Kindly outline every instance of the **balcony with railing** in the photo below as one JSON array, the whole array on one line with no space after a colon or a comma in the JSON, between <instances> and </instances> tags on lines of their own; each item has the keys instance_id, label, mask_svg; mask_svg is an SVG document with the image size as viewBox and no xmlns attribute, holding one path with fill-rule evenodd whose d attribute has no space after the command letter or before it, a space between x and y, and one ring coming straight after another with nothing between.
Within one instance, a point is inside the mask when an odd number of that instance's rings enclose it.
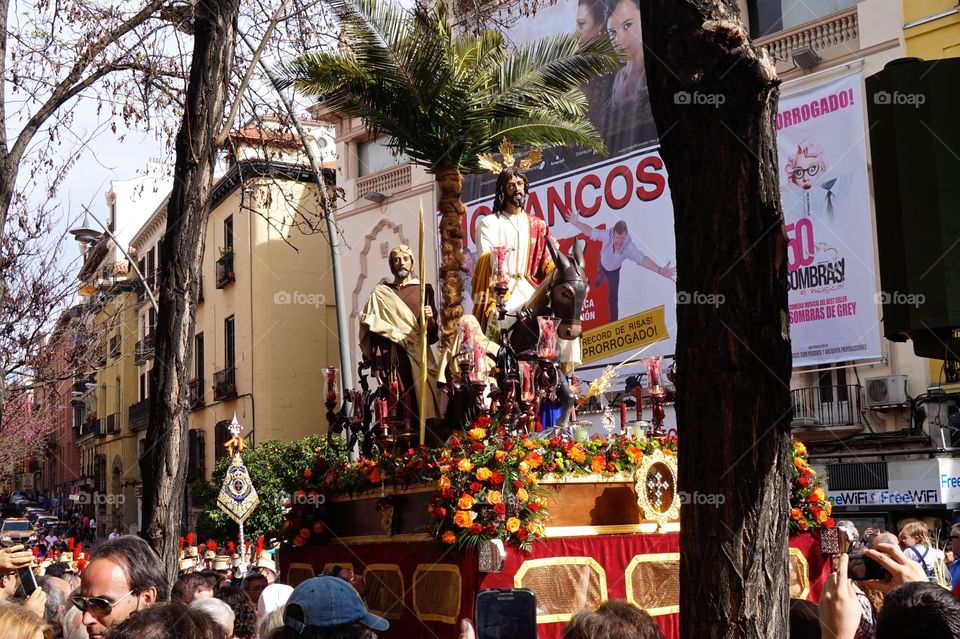
<instances>
[{"instance_id":1,"label":"balcony with railing","mask_svg":"<svg viewBox=\"0 0 960 639\"><path fill-rule=\"evenodd\" d=\"M190 410L196 410L205 407L205 401L204 396L205 394L204 379L200 378L198 379L194 379L189 382L189 392Z\"/></svg>"},{"instance_id":2,"label":"balcony with railing","mask_svg":"<svg viewBox=\"0 0 960 639\"><path fill-rule=\"evenodd\" d=\"M358 178L355 182L355 199L360 199L370 195L371 201L375 201L376 194L388 196L411 186L412 182L412 164L406 163L396 167L377 172L371 175Z\"/></svg>"},{"instance_id":3,"label":"balcony with railing","mask_svg":"<svg viewBox=\"0 0 960 639\"><path fill-rule=\"evenodd\" d=\"M113 413L115 414L108 415L106 419L106 430L107 434L119 434L121 431L121 422L119 413Z\"/></svg>"},{"instance_id":4,"label":"balcony with railing","mask_svg":"<svg viewBox=\"0 0 960 639\"><path fill-rule=\"evenodd\" d=\"M220 401L237 395L235 371L235 367L230 367L214 373L213 386L213 397L215 401Z\"/></svg>"},{"instance_id":5,"label":"balcony with railing","mask_svg":"<svg viewBox=\"0 0 960 639\"><path fill-rule=\"evenodd\" d=\"M87 413L85 420L81 423L77 437L78 440L90 436L97 434L98 426L100 421L95 414L91 414Z\"/></svg>"},{"instance_id":6,"label":"balcony with railing","mask_svg":"<svg viewBox=\"0 0 960 639\"><path fill-rule=\"evenodd\" d=\"M232 250L223 253L216 263L216 289L223 289L229 284L235 281L234 262L234 252Z\"/></svg>"},{"instance_id":7,"label":"balcony with railing","mask_svg":"<svg viewBox=\"0 0 960 639\"><path fill-rule=\"evenodd\" d=\"M152 331L143 339L136 342L135 349L135 363L139 365L145 362L154 355L154 334Z\"/></svg>"},{"instance_id":8,"label":"balcony with railing","mask_svg":"<svg viewBox=\"0 0 960 639\"><path fill-rule=\"evenodd\" d=\"M143 399L134 404L129 407L128 416L128 422L130 429L136 432L145 429L148 425L149 421L150 403L150 399Z\"/></svg>"},{"instance_id":9,"label":"balcony with railing","mask_svg":"<svg viewBox=\"0 0 960 639\"><path fill-rule=\"evenodd\" d=\"M802 69L797 69L791 56L794 51L803 47L808 47L817 53L824 63L855 55L860 51L859 27L857 8L855 6L844 10L755 39L753 44L767 50L776 63L778 73L785 74L795 71L800 74Z\"/></svg>"},{"instance_id":10,"label":"balcony with railing","mask_svg":"<svg viewBox=\"0 0 960 639\"><path fill-rule=\"evenodd\" d=\"M819 441L840 439L861 433L864 427L862 412L861 393L862 387L858 384L824 385L791 390L793 410L792 426L797 437L804 441Z\"/></svg>"}]
</instances>

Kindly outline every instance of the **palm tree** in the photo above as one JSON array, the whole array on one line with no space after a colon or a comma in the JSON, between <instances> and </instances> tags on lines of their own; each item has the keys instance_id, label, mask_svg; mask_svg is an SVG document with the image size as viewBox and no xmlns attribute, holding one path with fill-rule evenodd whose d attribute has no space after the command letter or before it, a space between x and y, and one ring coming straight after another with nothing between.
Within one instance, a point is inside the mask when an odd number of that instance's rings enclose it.
<instances>
[{"instance_id":1,"label":"palm tree","mask_svg":"<svg viewBox=\"0 0 960 639\"><path fill-rule=\"evenodd\" d=\"M379 0L332 0L331 6L340 21L344 46L340 51L309 52L284 65L285 81L343 115L360 118L373 135L387 134L390 146L434 174L439 190L441 256L440 275L443 304L441 315L442 344L448 344L462 311L461 249L462 245L462 174L481 171L477 156L495 151L504 138L516 145L587 147L604 153L603 139L586 117L588 101L579 87L593 78L615 70L619 61L614 45L605 37L581 44L575 34L553 36L510 50L501 32L457 33L448 21L444 1L409 11Z\"/></svg>"}]
</instances>

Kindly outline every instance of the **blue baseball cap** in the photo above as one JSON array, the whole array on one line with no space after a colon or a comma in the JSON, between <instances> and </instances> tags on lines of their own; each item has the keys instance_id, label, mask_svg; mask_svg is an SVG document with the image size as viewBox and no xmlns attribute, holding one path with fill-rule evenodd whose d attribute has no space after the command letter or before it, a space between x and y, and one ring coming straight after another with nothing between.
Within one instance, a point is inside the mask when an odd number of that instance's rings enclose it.
<instances>
[{"instance_id":1,"label":"blue baseball cap","mask_svg":"<svg viewBox=\"0 0 960 639\"><path fill-rule=\"evenodd\" d=\"M354 623L360 623L374 630L383 631L389 629L389 622L385 619L369 612L356 590L344 580L334 576L316 576L301 583L294 589L287 602L284 611L284 625L300 633L309 627L321 628Z\"/></svg>"}]
</instances>

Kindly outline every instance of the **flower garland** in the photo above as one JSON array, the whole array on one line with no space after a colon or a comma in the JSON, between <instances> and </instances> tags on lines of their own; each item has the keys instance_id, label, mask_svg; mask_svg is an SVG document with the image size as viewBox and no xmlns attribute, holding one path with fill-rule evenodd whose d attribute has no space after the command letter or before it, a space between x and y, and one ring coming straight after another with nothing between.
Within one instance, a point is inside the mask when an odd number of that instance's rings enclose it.
<instances>
[{"instance_id":1,"label":"flower garland","mask_svg":"<svg viewBox=\"0 0 960 639\"><path fill-rule=\"evenodd\" d=\"M792 444L791 465L792 472L790 484L790 527L792 532L801 532L820 527L831 528L835 527L835 521L831 516L832 504L825 496L823 481L808 464L806 446L801 442L795 440Z\"/></svg>"}]
</instances>

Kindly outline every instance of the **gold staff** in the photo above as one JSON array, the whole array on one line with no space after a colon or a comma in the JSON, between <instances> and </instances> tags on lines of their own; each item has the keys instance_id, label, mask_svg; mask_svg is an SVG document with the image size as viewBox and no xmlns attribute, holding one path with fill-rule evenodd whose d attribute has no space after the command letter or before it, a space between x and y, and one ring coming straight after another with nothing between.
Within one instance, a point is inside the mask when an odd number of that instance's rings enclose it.
<instances>
[{"instance_id":1,"label":"gold staff","mask_svg":"<svg viewBox=\"0 0 960 639\"><path fill-rule=\"evenodd\" d=\"M425 316L426 296L426 274L424 254L425 250L424 211L421 198L419 204L419 264L420 286L420 334L421 356L421 377L418 395L419 429L420 443L425 445L426 418L425 414L427 383L427 321Z\"/></svg>"}]
</instances>

